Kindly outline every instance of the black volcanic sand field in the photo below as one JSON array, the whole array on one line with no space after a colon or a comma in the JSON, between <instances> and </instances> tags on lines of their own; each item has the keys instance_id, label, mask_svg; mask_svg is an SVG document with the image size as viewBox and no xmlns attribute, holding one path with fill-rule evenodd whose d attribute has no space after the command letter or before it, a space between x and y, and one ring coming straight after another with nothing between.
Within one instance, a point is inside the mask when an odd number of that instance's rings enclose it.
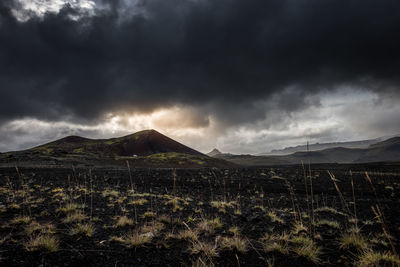
<instances>
[{"instance_id":1,"label":"black volcanic sand field","mask_svg":"<svg viewBox=\"0 0 400 267\"><path fill-rule=\"evenodd\" d=\"M0 170L0 265L5 266L208 266L302 266L325 265L366 266L370 264L394 266L399 263L396 250L400 251L397 240L400 236L399 204L400 188L400 165L371 165L311 165L311 179L306 168L306 179L301 165L288 167L220 170L216 169L187 170L155 169L130 169L131 177L127 168L115 169L61 169L5 168ZM329 174L328 169L335 177L339 193ZM369 172L372 184L366 179L365 171ZM354 182L354 197L351 182L352 178ZM375 208L377 215L372 211L371 206Z\"/></svg>"}]
</instances>

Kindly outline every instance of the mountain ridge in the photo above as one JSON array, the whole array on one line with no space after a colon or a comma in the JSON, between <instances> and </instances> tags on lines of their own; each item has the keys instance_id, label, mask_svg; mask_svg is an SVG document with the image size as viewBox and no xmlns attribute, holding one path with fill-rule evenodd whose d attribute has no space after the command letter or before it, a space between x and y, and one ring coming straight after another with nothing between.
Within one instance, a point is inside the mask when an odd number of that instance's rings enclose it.
<instances>
[{"instance_id":1,"label":"mountain ridge","mask_svg":"<svg viewBox=\"0 0 400 267\"><path fill-rule=\"evenodd\" d=\"M134 166L149 167L231 167L235 166L235 164L219 159L211 158L204 154L178 142L154 130L145 130L121 137L106 139L91 139L79 136L67 136L63 138L25 150L4 153L0 155L0 163L26 163L61 164L106 165L126 165L126 161L132 161Z\"/></svg>"}]
</instances>

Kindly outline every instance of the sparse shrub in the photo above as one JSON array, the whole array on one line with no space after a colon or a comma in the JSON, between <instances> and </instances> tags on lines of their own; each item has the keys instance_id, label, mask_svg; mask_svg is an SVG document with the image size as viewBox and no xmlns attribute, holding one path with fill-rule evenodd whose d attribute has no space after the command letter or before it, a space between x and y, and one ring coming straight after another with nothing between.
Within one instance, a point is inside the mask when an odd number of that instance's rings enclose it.
<instances>
[{"instance_id":1,"label":"sparse shrub","mask_svg":"<svg viewBox=\"0 0 400 267\"><path fill-rule=\"evenodd\" d=\"M84 221L87 217L87 216L80 211L75 211L77 212L67 214L66 218L63 221L63 223L72 223Z\"/></svg>"},{"instance_id":2,"label":"sparse shrub","mask_svg":"<svg viewBox=\"0 0 400 267\"><path fill-rule=\"evenodd\" d=\"M238 236L233 236L235 237L226 237L222 238L221 242L221 246L229 250L235 250L242 253L246 253L246 252L248 248L248 241Z\"/></svg>"},{"instance_id":3,"label":"sparse shrub","mask_svg":"<svg viewBox=\"0 0 400 267\"><path fill-rule=\"evenodd\" d=\"M123 243L124 241L125 240L121 237L115 236L111 236L109 239L110 242L116 242Z\"/></svg>"},{"instance_id":4,"label":"sparse shrub","mask_svg":"<svg viewBox=\"0 0 400 267\"><path fill-rule=\"evenodd\" d=\"M297 235L301 233L306 233L308 232L308 228L303 224L299 222L293 225L292 232L295 235Z\"/></svg>"},{"instance_id":5,"label":"sparse shrub","mask_svg":"<svg viewBox=\"0 0 400 267\"><path fill-rule=\"evenodd\" d=\"M82 224L78 224L70 230L71 235L83 234L89 237L91 237L95 230L95 228L93 224L89 223L84 223Z\"/></svg>"},{"instance_id":6,"label":"sparse shrub","mask_svg":"<svg viewBox=\"0 0 400 267\"><path fill-rule=\"evenodd\" d=\"M216 218L207 220L208 219L203 219L198 225L199 230L202 231L207 232L211 234L214 233L215 230L220 228L223 226L219 217Z\"/></svg>"},{"instance_id":7,"label":"sparse shrub","mask_svg":"<svg viewBox=\"0 0 400 267\"><path fill-rule=\"evenodd\" d=\"M149 201L143 198L139 198L141 199L133 200L130 201L129 200L128 205L132 205L141 206L147 203Z\"/></svg>"},{"instance_id":8,"label":"sparse shrub","mask_svg":"<svg viewBox=\"0 0 400 267\"><path fill-rule=\"evenodd\" d=\"M236 236L237 235L241 234L240 233L240 231L239 227L234 226L229 228L229 232Z\"/></svg>"},{"instance_id":9,"label":"sparse shrub","mask_svg":"<svg viewBox=\"0 0 400 267\"><path fill-rule=\"evenodd\" d=\"M286 233L279 234L274 234L270 235L267 233L261 240L263 247L266 252L278 252L282 254L288 254L289 252L288 243L290 239L290 236Z\"/></svg>"},{"instance_id":10,"label":"sparse shrub","mask_svg":"<svg viewBox=\"0 0 400 267\"><path fill-rule=\"evenodd\" d=\"M32 218L29 216L18 216L16 217L10 221L10 224L29 224L27 223L31 222Z\"/></svg>"},{"instance_id":11,"label":"sparse shrub","mask_svg":"<svg viewBox=\"0 0 400 267\"><path fill-rule=\"evenodd\" d=\"M340 248L348 249L350 248L354 248L361 251L366 249L368 248L368 244L365 238L361 235L351 232L352 233L347 233L343 234L339 241L340 243Z\"/></svg>"},{"instance_id":12,"label":"sparse shrub","mask_svg":"<svg viewBox=\"0 0 400 267\"><path fill-rule=\"evenodd\" d=\"M336 229L340 229L340 225L339 222L332 220L327 220L323 219L315 222L316 226L326 226Z\"/></svg>"},{"instance_id":13,"label":"sparse shrub","mask_svg":"<svg viewBox=\"0 0 400 267\"><path fill-rule=\"evenodd\" d=\"M68 203L64 206L66 207L59 208L56 210L57 212L70 213L76 211L77 209L82 207L81 205L74 203Z\"/></svg>"},{"instance_id":14,"label":"sparse shrub","mask_svg":"<svg viewBox=\"0 0 400 267\"><path fill-rule=\"evenodd\" d=\"M124 227L128 225L133 225L133 220L129 218L126 216L119 216L115 218L116 222L115 223L115 227Z\"/></svg>"},{"instance_id":15,"label":"sparse shrub","mask_svg":"<svg viewBox=\"0 0 400 267\"><path fill-rule=\"evenodd\" d=\"M151 233L147 233L143 234L138 232L130 232L123 237L123 243L129 248L133 248L142 246L147 243L148 243L152 240L153 236L153 234Z\"/></svg>"},{"instance_id":16,"label":"sparse shrub","mask_svg":"<svg viewBox=\"0 0 400 267\"><path fill-rule=\"evenodd\" d=\"M314 243L312 239L308 237L304 236L295 236L291 238L290 241L292 243L296 246L312 246Z\"/></svg>"},{"instance_id":17,"label":"sparse shrub","mask_svg":"<svg viewBox=\"0 0 400 267\"><path fill-rule=\"evenodd\" d=\"M234 214L238 216L242 215L242 212L240 208L236 209L235 208Z\"/></svg>"},{"instance_id":18,"label":"sparse shrub","mask_svg":"<svg viewBox=\"0 0 400 267\"><path fill-rule=\"evenodd\" d=\"M173 198L171 199L165 203L165 205L170 206L172 206L173 210L173 212L179 211L183 210L183 207L180 206L180 199L178 198Z\"/></svg>"},{"instance_id":19,"label":"sparse shrub","mask_svg":"<svg viewBox=\"0 0 400 267\"><path fill-rule=\"evenodd\" d=\"M280 224L284 224L284 220L279 217L275 212L271 211L267 213L268 217L270 218L272 222L276 222Z\"/></svg>"},{"instance_id":20,"label":"sparse shrub","mask_svg":"<svg viewBox=\"0 0 400 267\"><path fill-rule=\"evenodd\" d=\"M35 236L31 237L25 245L26 249L30 251L41 250L45 250L50 252L54 252L58 250L59 246L59 242L57 238L53 236L46 234L40 234Z\"/></svg>"},{"instance_id":21,"label":"sparse shrub","mask_svg":"<svg viewBox=\"0 0 400 267\"><path fill-rule=\"evenodd\" d=\"M318 208L313 211L316 213L325 212L333 214L345 215L345 214L331 207L325 206Z\"/></svg>"},{"instance_id":22,"label":"sparse shrub","mask_svg":"<svg viewBox=\"0 0 400 267\"><path fill-rule=\"evenodd\" d=\"M196 221L196 218L192 217L193 216L188 216L187 220L185 221L188 223L192 223Z\"/></svg>"},{"instance_id":23,"label":"sparse shrub","mask_svg":"<svg viewBox=\"0 0 400 267\"><path fill-rule=\"evenodd\" d=\"M193 254L201 254L208 258L212 258L218 256L217 244L214 244L206 242L196 241L197 242L193 242L191 248L190 247L190 252Z\"/></svg>"},{"instance_id":24,"label":"sparse shrub","mask_svg":"<svg viewBox=\"0 0 400 267\"><path fill-rule=\"evenodd\" d=\"M190 241L197 241L199 236L198 237L198 232L195 230L191 230L187 229L179 232L176 236L176 238L185 240Z\"/></svg>"},{"instance_id":25,"label":"sparse shrub","mask_svg":"<svg viewBox=\"0 0 400 267\"><path fill-rule=\"evenodd\" d=\"M314 244L314 242L308 242L310 243L305 243L301 245L295 247L293 250L299 257L301 257L305 258L310 261L314 263L318 263L320 262L320 258L319 257L321 253L321 251L319 247Z\"/></svg>"},{"instance_id":26,"label":"sparse shrub","mask_svg":"<svg viewBox=\"0 0 400 267\"><path fill-rule=\"evenodd\" d=\"M25 226L24 229L26 234L30 235L36 232L38 232L44 234L54 234L56 229L56 228L53 224L47 223L45 224L39 223L35 221L31 221L31 223Z\"/></svg>"},{"instance_id":27,"label":"sparse shrub","mask_svg":"<svg viewBox=\"0 0 400 267\"><path fill-rule=\"evenodd\" d=\"M199 257L194 261L193 261L191 266L194 267L212 267L216 265L211 261L210 260L210 259L205 258L207 257L201 256L203 257Z\"/></svg>"},{"instance_id":28,"label":"sparse shrub","mask_svg":"<svg viewBox=\"0 0 400 267\"><path fill-rule=\"evenodd\" d=\"M105 189L102 193L102 195L104 198L109 197L114 198L118 197L120 193L118 191L109 189L108 187L107 189Z\"/></svg>"},{"instance_id":29,"label":"sparse shrub","mask_svg":"<svg viewBox=\"0 0 400 267\"><path fill-rule=\"evenodd\" d=\"M153 218L157 215L155 213L151 211L149 211L145 212L145 213L141 215L141 218Z\"/></svg>"},{"instance_id":30,"label":"sparse shrub","mask_svg":"<svg viewBox=\"0 0 400 267\"><path fill-rule=\"evenodd\" d=\"M163 215L158 216L158 221L162 222L163 223L167 224L171 223L171 217L170 217L167 215L163 214Z\"/></svg>"},{"instance_id":31,"label":"sparse shrub","mask_svg":"<svg viewBox=\"0 0 400 267\"><path fill-rule=\"evenodd\" d=\"M216 201L211 201L211 206L218 209L220 211L218 212L226 213L227 209L229 208L233 208L236 203L237 202L231 201L232 202Z\"/></svg>"},{"instance_id":32,"label":"sparse shrub","mask_svg":"<svg viewBox=\"0 0 400 267\"><path fill-rule=\"evenodd\" d=\"M11 209L16 209L16 210L21 208L20 205L19 205L15 203L12 203L8 205L8 208Z\"/></svg>"},{"instance_id":33,"label":"sparse shrub","mask_svg":"<svg viewBox=\"0 0 400 267\"><path fill-rule=\"evenodd\" d=\"M151 222L146 224L141 227L141 232L144 233L153 233L151 234L155 235L159 232L164 229L164 225L162 223L158 222Z\"/></svg>"},{"instance_id":34,"label":"sparse shrub","mask_svg":"<svg viewBox=\"0 0 400 267\"><path fill-rule=\"evenodd\" d=\"M267 242L263 244L264 250L267 252L278 252L285 255L289 253L288 246L287 244L281 243L274 241L270 242Z\"/></svg>"},{"instance_id":35,"label":"sparse shrub","mask_svg":"<svg viewBox=\"0 0 400 267\"><path fill-rule=\"evenodd\" d=\"M393 254L392 253L388 251L384 252L380 252L367 250L359 256L359 258L358 265L362 267L368 267L372 266L376 267L383 266L400 266L400 260L398 256Z\"/></svg>"}]
</instances>

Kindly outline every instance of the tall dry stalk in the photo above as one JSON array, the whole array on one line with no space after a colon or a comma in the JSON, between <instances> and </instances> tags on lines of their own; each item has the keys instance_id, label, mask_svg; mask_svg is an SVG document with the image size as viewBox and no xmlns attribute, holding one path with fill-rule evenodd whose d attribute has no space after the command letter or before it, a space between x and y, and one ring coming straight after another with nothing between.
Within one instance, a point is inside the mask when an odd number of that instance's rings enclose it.
<instances>
[{"instance_id":1,"label":"tall dry stalk","mask_svg":"<svg viewBox=\"0 0 400 267\"><path fill-rule=\"evenodd\" d=\"M93 181L92 172L90 168L89 170L90 186L90 203L91 201L90 206L90 217L92 220L93 216Z\"/></svg>"},{"instance_id":2,"label":"tall dry stalk","mask_svg":"<svg viewBox=\"0 0 400 267\"><path fill-rule=\"evenodd\" d=\"M392 240L392 237L387 226L385 217L382 208L380 201L378 197L376 189L372 182L372 181L368 173L369 172L365 172L366 178L367 180L370 184L374 192L377 203L375 206L371 206L371 208L374 214L380 223L384 234L390 245L393 253L395 254L393 255L399 256L396 250Z\"/></svg>"},{"instance_id":3,"label":"tall dry stalk","mask_svg":"<svg viewBox=\"0 0 400 267\"><path fill-rule=\"evenodd\" d=\"M314 200L313 187L312 176L310 162L309 160L309 180L310 186L311 204L311 218L312 232L313 238L315 235L315 223L314 206Z\"/></svg>"},{"instance_id":4,"label":"tall dry stalk","mask_svg":"<svg viewBox=\"0 0 400 267\"><path fill-rule=\"evenodd\" d=\"M352 189L353 200L354 216L355 222L357 233L359 232L358 229L359 229L358 226L358 220L357 215L356 202L355 195L354 182L352 174L352 171L350 170L351 181Z\"/></svg>"},{"instance_id":5,"label":"tall dry stalk","mask_svg":"<svg viewBox=\"0 0 400 267\"><path fill-rule=\"evenodd\" d=\"M293 188L288 180L285 180L285 184L287 187L290 193L293 210L295 213L295 221L297 222L299 221L301 225L303 225L300 208Z\"/></svg>"},{"instance_id":6,"label":"tall dry stalk","mask_svg":"<svg viewBox=\"0 0 400 267\"><path fill-rule=\"evenodd\" d=\"M174 168L172 172L173 180L173 186L172 195L175 196L176 196L176 177L177 179L176 169Z\"/></svg>"},{"instance_id":7,"label":"tall dry stalk","mask_svg":"<svg viewBox=\"0 0 400 267\"><path fill-rule=\"evenodd\" d=\"M127 160L126 162L129 174L131 187L131 191L133 194L134 190L134 186L132 177L131 172L129 161Z\"/></svg>"},{"instance_id":8,"label":"tall dry stalk","mask_svg":"<svg viewBox=\"0 0 400 267\"><path fill-rule=\"evenodd\" d=\"M309 197L308 190L307 177L305 168L304 163L305 162L301 161L304 175L304 180L306 196L307 208L307 215L310 216L311 216L310 211Z\"/></svg>"},{"instance_id":9,"label":"tall dry stalk","mask_svg":"<svg viewBox=\"0 0 400 267\"><path fill-rule=\"evenodd\" d=\"M384 220L382 211L378 205L374 206L371 206L371 208L376 217L380 223L385 236L389 243L391 247L393 254L398 256L398 255L392 240L392 236L391 236L387 226Z\"/></svg>"},{"instance_id":10,"label":"tall dry stalk","mask_svg":"<svg viewBox=\"0 0 400 267\"><path fill-rule=\"evenodd\" d=\"M347 214L351 214L347 204L339 187L336 181L337 181L333 173L329 171L327 171L330 177L334 184L336 190L338 194L341 201L343 211L347 212Z\"/></svg>"}]
</instances>

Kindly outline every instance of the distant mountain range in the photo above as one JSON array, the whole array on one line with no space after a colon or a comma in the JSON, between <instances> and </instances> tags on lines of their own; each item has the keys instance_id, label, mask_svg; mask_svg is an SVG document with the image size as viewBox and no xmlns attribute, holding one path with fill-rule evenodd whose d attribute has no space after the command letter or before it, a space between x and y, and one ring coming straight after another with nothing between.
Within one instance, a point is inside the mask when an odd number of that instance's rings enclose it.
<instances>
[{"instance_id":1,"label":"distant mountain range","mask_svg":"<svg viewBox=\"0 0 400 267\"><path fill-rule=\"evenodd\" d=\"M302 162L321 163L365 163L372 162L395 161L400 161L400 137L394 137L383 141L374 143L365 148L356 148L338 147L306 152L297 152L287 155L271 155L267 156L241 155L235 155L227 153L223 153L215 154L213 157L226 160L240 165L251 166L285 165L294 164L298 164ZM361 141L359 142L350 142L353 143L359 144L366 141Z\"/></svg>"},{"instance_id":2,"label":"distant mountain range","mask_svg":"<svg viewBox=\"0 0 400 267\"><path fill-rule=\"evenodd\" d=\"M346 148L368 148L369 146L380 142L396 136L391 136L389 137L381 137L373 139L364 140L358 141L338 142L322 143L309 144L307 149L307 145L300 145L286 148L282 149L275 149L268 152L257 154L260 155L288 155L297 152L302 152L311 151L316 151L333 148L339 147Z\"/></svg>"},{"instance_id":3,"label":"distant mountain range","mask_svg":"<svg viewBox=\"0 0 400 267\"><path fill-rule=\"evenodd\" d=\"M131 162L132 166L143 167L180 167L184 168L199 167L233 167L235 164L219 159L209 157L166 136L154 130L145 130L133 134L118 138L104 139L90 139L78 136L70 136L42 145L29 149L21 151L9 152L0 154L0 164L56 165L126 165L127 160Z\"/></svg>"}]
</instances>

